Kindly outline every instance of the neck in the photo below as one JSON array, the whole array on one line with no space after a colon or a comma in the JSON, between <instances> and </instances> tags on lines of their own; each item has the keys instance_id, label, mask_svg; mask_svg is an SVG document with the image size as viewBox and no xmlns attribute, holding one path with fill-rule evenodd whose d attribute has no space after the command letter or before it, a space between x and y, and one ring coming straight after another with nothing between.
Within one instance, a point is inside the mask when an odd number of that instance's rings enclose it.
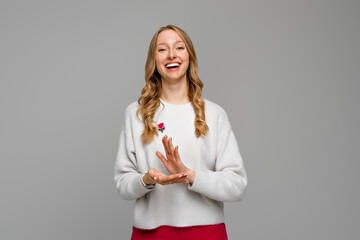
<instances>
[{"instance_id":1,"label":"neck","mask_svg":"<svg viewBox=\"0 0 360 240\"><path fill-rule=\"evenodd\" d=\"M174 104L184 104L189 102L190 100L188 96L188 85L185 77L185 80L180 81L176 83L169 83L165 81L162 81L162 87L160 95L160 98L169 103Z\"/></svg>"}]
</instances>

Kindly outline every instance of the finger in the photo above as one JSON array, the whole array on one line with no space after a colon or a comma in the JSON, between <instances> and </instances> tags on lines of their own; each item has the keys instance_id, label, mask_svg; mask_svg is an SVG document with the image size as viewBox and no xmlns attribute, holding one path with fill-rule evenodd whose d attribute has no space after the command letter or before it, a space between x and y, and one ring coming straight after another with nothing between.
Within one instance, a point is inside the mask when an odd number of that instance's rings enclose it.
<instances>
[{"instance_id":1,"label":"finger","mask_svg":"<svg viewBox=\"0 0 360 240\"><path fill-rule=\"evenodd\" d=\"M153 179L157 184L159 182L159 178L163 176L167 176L166 175L162 173L157 171L158 172L154 175Z\"/></svg>"},{"instance_id":2,"label":"finger","mask_svg":"<svg viewBox=\"0 0 360 240\"><path fill-rule=\"evenodd\" d=\"M167 139L167 135L165 135L162 140L164 147L167 157L168 157L169 153L169 149Z\"/></svg>"},{"instance_id":3,"label":"finger","mask_svg":"<svg viewBox=\"0 0 360 240\"><path fill-rule=\"evenodd\" d=\"M156 173L156 171L154 169L150 168L147 173L148 177L153 179Z\"/></svg>"},{"instance_id":4,"label":"finger","mask_svg":"<svg viewBox=\"0 0 360 240\"><path fill-rule=\"evenodd\" d=\"M165 167L168 168L168 165L167 160L161 153L157 151L156 153L157 157L161 160Z\"/></svg>"},{"instance_id":5,"label":"finger","mask_svg":"<svg viewBox=\"0 0 360 240\"><path fill-rule=\"evenodd\" d=\"M161 174L163 174L156 169L152 168L150 168L147 173L147 175L148 179L152 180L156 182L156 179L155 178L159 176Z\"/></svg>"},{"instance_id":6,"label":"finger","mask_svg":"<svg viewBox=\"0 0 360 240\"><path fill-rule=\"evenodd\" d=\"M159 178L155 181L161 184L164 183L164 184L169 183L172 181L181 177L183 177L183 174L174 174L170 175L163 175L158 176Z\"/></svg>"},{"instance_id":7,"label":"finger","mask_svg":"<svg viewBox=\"0 0 360 240\"><path fill-rule=\"evenodd\" d=\"M178 150L178 146L176 146L175 149L175 157L177 161L181 161L181 160Z\"/></svg>"},{"instance_id":8,"label":"finger","mask_svg":"<svg viewBox=\"0 0 360 240\"><path fill-rule=\"evenodd\" d=\"M149 177L154 178L155 176L164 175L164 174L160 172L156 169L154 168L150 168L148 172L149 176Z\"/></svg>"},{"instance_id":9,"label":"finger","mask_svg":"<svg viewBox=\"0 0 360 240\"><path fill-rule=\"evenodd\" d=\"M184 176L182 177L172 181L172 183L179 183L188 182L189 181L187 177L188 176Z\"/></svg>"},{"instance_id":10,"label":"finger","mask_svg":"<svg viewBox=\"0 0 360 240\"><path fill-rule=\"evenodd\" d=\"M165 185L180 183L185 182L187 180L187 176L182 176L184 177L179 177L176 179L171 181L165 182L162 184Z\"/></svg>"},{"instance_id":11,"label":"finger","mask_svg":"<svg viewBox=\"0 0 360 240\"><path fill-rule=\"evenodd\" d=\"M150 175L151 176L155 175L153 174L161 173L155 168L149 168L148 172Z\"/></svg>"},{"instance_id":12,"label":"finger","mask_svg":"<svg viewBox=\"0 0 360 240\"><path fill-rule=\"evenodd\" d=\"M171 155L175 157L173 144L172 143L172 138L170 138L169 141L169 147Z\"/></svg>"},{"instance_id":13,"label":"finger","mask_svg":"<svg viewBox=\"0 0 360 240\"><path fill-rule=\"evenodd\" d=\"M163 184L168 185L166 184L171 184L175 183L182 182L186 179L187 179L188 176L186 172L182 172L184 173L178 174L174 174L175 176L177 175L177 177L176 177L175 178L168 181L164 181Z\"/></svg>"}]
</instances>

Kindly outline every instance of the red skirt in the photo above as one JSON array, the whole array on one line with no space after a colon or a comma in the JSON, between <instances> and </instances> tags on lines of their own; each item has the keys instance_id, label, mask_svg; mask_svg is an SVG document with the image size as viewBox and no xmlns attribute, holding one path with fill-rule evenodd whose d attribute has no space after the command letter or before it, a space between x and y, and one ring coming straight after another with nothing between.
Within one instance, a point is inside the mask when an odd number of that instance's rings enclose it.
<instances>
[{"instance_id":1,"label":"red skirt","mask_svg":"<svg viewBox=\"0 0 360 240\"><path fill-rule=\"evenodd\" d=\"M225 223L219 223L221 224L209 225L204 225L184 227L176 227L164 225L158 227L154 229L143 229L137 228L133 225L133 230L131 240L183 240L228 240Z\"/></svg>"}]
</instances>

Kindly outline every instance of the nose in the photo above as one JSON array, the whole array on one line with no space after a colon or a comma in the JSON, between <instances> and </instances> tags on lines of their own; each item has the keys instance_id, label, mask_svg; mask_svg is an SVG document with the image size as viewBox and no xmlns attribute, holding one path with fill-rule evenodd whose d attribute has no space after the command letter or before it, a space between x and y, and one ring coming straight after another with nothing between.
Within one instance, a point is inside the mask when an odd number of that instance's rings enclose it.
<instances>
[{"instance_id":1,"label":"nose","mask_svg":"<svg viewBox=\"0 0 360 240\"><path fill-rule=\"evenodd\" d=\"M175 56L175 52L171 47L169 51L169 57L168 55L169 59L173 59Z\"/></svg>"}]
</instances>

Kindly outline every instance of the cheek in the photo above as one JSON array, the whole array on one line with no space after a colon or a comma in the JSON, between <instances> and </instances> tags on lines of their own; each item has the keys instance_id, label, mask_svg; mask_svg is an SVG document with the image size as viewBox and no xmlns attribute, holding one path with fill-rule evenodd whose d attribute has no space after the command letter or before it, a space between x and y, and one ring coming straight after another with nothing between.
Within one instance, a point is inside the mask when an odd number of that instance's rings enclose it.
<instances>
[{"instance_id":1,"label":"cheek","mask_svg":"<svg viewBox=\"0 0 360 240\"><path fill-rule=\"evenodd\" d=\"M163 66L163 59L160 57L156 57L155 60L155 65L157 68L161 68L159 67Z\"/></svg>"},{"instance_id":2,"label":"cheek","mask_svg":"<svg viewBox=\"0 0 360 240\"><path fill-rule=\"evenodd\" d=\"M155 65L158 70L161 70L162 64L160 59L155 59Z\"/></svg>"},{"instance_id":3,"label":"cheek","mask_svg":"<svg viewBox=\"0 0 360 240\"><path fill-rule=\"evenodd\" d=\"M184 53L181 57L184 61L185 63L185 60L188 64L190 60L189 58L189 54L188 53Z\"/></svg>"},{"instance_id":4,"label":"cheek","mask_svg":"<svg viewBox=\"0 0 360 240\"><path fill-rule=\"evenodd\" d=\"M186 66L184 66L184 71L187 71L189 67L189 61L188 63L187 61Z\"/></svg>"},{"instance_id":5,"label":"cheek","mask_svg":"<svg viewBox=\"0 0 360 240\"><path fill-rule=\"evenodd\" d=\"M182 58L187 60L183 60L185 61L182 63L187 65L184 67L188 68L190 60L189 57L189 55L186 55Z\"/></svg>"}]
</instances>

